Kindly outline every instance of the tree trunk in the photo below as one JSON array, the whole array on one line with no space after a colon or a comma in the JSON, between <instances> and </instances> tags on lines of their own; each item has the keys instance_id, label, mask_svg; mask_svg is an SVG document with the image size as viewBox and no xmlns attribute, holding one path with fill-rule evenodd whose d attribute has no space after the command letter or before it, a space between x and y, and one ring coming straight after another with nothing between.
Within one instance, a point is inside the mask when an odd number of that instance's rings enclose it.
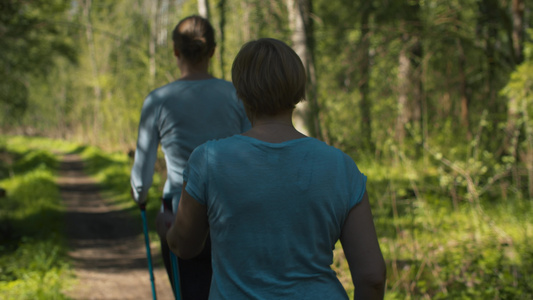
<instances>
[{"instance_id":1,"label":"tree trunk","mask_svg":"<svg viewBox=\"0 0 533 300\"><path fill-rule=\"evenodd\" d=\"M162 0L161 3L161 11L159 19L159 24L158 43L159 46L165 46L167 45L168 33L168 17L170 12L169 7L169 0Z\"/></svg>"},{"instance_id":2,"label":"tree trunk","mask_svg":"<svg viewBox=\"0 0 533 300\"><path fill-rule=\"evenodd\" d=\"M209 4L208 0L198 0L198 14L202 17L206 19L209 19L210 17L209 8Z\"/></svg>"},{"instance_id":3,"label":"tree trunk","mask_svg":"<svg viewBox=\"0 0 533 300\"><path fill-rule=\"evenodd\" d=\"M511 9L512 13L513 31L512 35L513 39L513 47L515 59L516 64L520 64L523 60L524 31L524 15L525 5L524 0L512 0L512 7Z\"/></svg>"},{"instance_id":4,"label":"tree trunk","mask_svg":"<svg viewBox=\"0 0 533 300\"><path fill-rule=\"evenodd\" d=\"M409 38L409 57L411 64L409 79L410 84L408 88L411 90L411 94L412 100L410 104L412 115L412 119L415 131L415 133L419 134L423 145L425 142L425 120L426 116L424 112L425 103L424 96L424 88L422 74L423 48L422 45L422 21L420 17L420 0L415 0L408 5L408 18ZM417 148L418 153L422 152L422 146Z\"/></svg>"},{"instance_id":5,"label":"tree trunk","mask_svg":"<svg viewBox=\"0 0 533 300\"><path fill-rule=\"evenodd\" d=\"M410 112L408 108L409 75L411 67L410 60L407 55L407 51L404 47L400 52L399 56L398 77L398 103L397 107L398 113L396 125L396 138L397 142L402 143L405 137L405 127L408 122L410 118Z\"/></svg>"},{"instance_id":6,"label":"tree trunk","mask_svg":"<svg viewBox=\"0 0 533 300\"><path fill-rule=\"evenodd\" d=\"M314 63L313 50L314 50L313 31L312 25L310 17L312 5L311 0L287 0L287 4L289 21L289 25L292 32L291 38L293 48L301 59L307 72L306 101L297 105L294 117L294 122L297 129L303 132L319 139L323 139L319 118L319 109L317 95L317 81Z\"/></svg>"},{"instance_id":7,"label":"tree trunk","mask_svg":"<svg viewBox=\"0 0 533 300\"><path fill-rule=\"evenodd\" d=\"M150 17L149 19L151 24L148 24L150 29L149 46L149 74L150 86L154 86L155 82L156 70L156 54L157 32L157 16L158 0L152 0L148 3L150 3Z\"/></svg>"},{"instance_id":8,"label":"tree trunk","mask_svg":"<svg viewBox=\"0 0 533 300\"><path fill-rule=\"evenodd\" d=\"M404 45L399 55L398 86L399 93L398 98L398 113L396 129L396 140L401 143L406 136L405 127L407 123L412 121L413 129L413 134L420 134L423 143L425 143L425 125L424 118L426 118L424 111L425 104L423 92L422 69L423 50L421 41L422 27L420 16L420 5L418 0L408 4L404 8L405 17L402 21L400 30L402 34L402 44Z\"/></svg>"},{"instance_id":9,"label":"tree trunk","mask_svg":"<svg viewBox=\"0 0 533 300\"><path fill-rule=\"evenodd\" d=\"M218 7L220 19L218 28L219 32L218 54L221 72L221 78L225 80L225 62L224 58L225 50L225 32L226 16L225 14L226 0L219 0Z\"/></svg>"},{"instance_id":10,"label":"tree trunk","mask_svg":"<svg viewBox=\"0 0 533 300\"><path fill-rule=\"evenodd\" d=\"M487 76L485 81L486 85L486 92L488 101L488 105L490 108L494 108L496 104L496 92L494 88L493 83L496 71L496 63L497 61L494 44L497 40L498 29L496 21L499 20L498 9L499 11L497 0L483 0L479 2L478 36L480 34L480 39L484 41L484 45L487 64Z\"/></svg>"},{"instance_id":11,"label":"tree trunk","mask_svg":"<svg viewBox=\"0 0 533 300\"><path fill-rule=\"evenodd\" d=\"M461 38L457 38L456 41L458 52L459 84L459 88L461 103L461 115L460 117L462 126L466 129L466 135L467 139L471 139L471 134L469 126L469 105L467 93L466 70L466 58L462 44Z\"/></svg>"},{"instance_id":12,"label":"tree trunk","mask_svg":"<svg viewBox=\"0 0 533 300\"><path fill-rule=\"evenodd\" d=\"M251 27L252 25L250 21L251 8L252 6L249 2L249 0L246 0L241 2L241 7L243 11L242 21L243 27L242 25L243 34L243 38L244 42L247 42L251 40Z\"/></svg>"},{"instance_id":13,"label":"tree trunk","mask_svg":"<svg viewBox=\"0 0 533 300\"><path fill-rule=\"evenodd\" d=\"M93 79L94 80L93 87L94 98L93 117L93 132L94 136L97 136L100 128L101 123L100 112L100 106L102 97L102 93L101 88L99 84L99 72L96 57L96 50L90 14L92 4L92 0L86 0L82 2L83 8L83 14L85 21L86 25L85 32L88 44L89 56Z\"/></svg>"},{"instance_id":14,"label":"tree trunk","mask_svg":"<svg viewBox=\"0 0 533 300\"><path fill-rule=\"evenodd\" d=\"M370 57L369 53L370 49L370 38L369 21L371 10L371 1L363 1L361 24L360 53L361 52L359 65L360 73L360 80L358 85L360 96L361 129L365 148L373 152L375 148L372 139L371 114L369 94L370 62Z\"/></svg>"},{"instance_id":15,"label":"tree trunk","mask_svg":"<svg viewBox=\"0 0 533 300\"><path fill-rule=\"evenodd\" d=\"M503 22L514 62L516 61L514 45L514 40L513 21L505 15L505 9L500 8L500 2L496 0L483 0L479 2L478 33L480 39L484 41L487 69L485 82L487 99L489 111L494 113L498 113L504 108L502 104L497 102L497 96L498 88L495 84L497 72L497 63L499 59L497 50L498 44L499 22ZM510 97L506 106L507 112L507 122L503 139L500 148L496 153L497 156L506 153L516 158L516 143L512 142L519 133L516 122L518 115L518 103L514 97ZM497 117L493 119L493 125L496 129L498 125ZM513 15L515 12L515 1L513 0L512 7Z\"/></svg>"}]
</instances>

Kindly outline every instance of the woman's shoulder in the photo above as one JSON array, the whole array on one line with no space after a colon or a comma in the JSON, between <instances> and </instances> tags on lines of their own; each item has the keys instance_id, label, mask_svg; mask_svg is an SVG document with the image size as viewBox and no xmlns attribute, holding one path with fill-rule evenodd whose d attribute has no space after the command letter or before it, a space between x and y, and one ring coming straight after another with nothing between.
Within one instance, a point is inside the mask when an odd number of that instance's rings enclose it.
<instances>
[{"instance_id":1,"label":"woman's shoulder","mask_svg":"<svg viewBox=\"0 0 533 300\"><path fill-rule=\"evenodd\" d=\"M213 77L215 78L210 79L212 82L212 84L216 84L229 87L234 88L233 84L230 82L226 80L219 78Z\"/></svg>"},{"instance_id":2,"label":"woman's shoulder","mask_svg":"<svg viewBox=\"0 0 533 300\"><path fill-rule=\"evenodd\" d=\"M326 154L328 153L332 155L341 156L346 155L343 151L336 147L332 145L327 144L327 143L316 138L309 138L309 144L310 142L316 151L324 152L322 153Z\"/></svg>"},{"instance_id":3,"label":"woman's shoulder","mask_svg":"<svg viewBox=\"0 0 533 300\"><path fill-rule=\"evenodd\" d=\"M179 92L179 89L183 88L183 84L179 81L174 81L154 89L148 95L145 100L145 105L148 104L154 105L159 104L176 95L177 92Z\"/></svg>"},{"instance_id":4,"label":"woman's shoulder","mask_svg":"<svg viewBox=\"0 0 533 300\"><path fill-rule=\"evenodd\" d=\"M329 159L333 161L336 161L346 166L357 167L357 166L353 157L342 150L334 146L328 144L322 141L313 138L314 148L315 150L322 159Z\"/></svg>"},{"instance_id":5,"label":"woman's shoulder","mask_svg":"<svg viewBox=\"0 0 533 300\"><path fill-rule=\"evenodd\" d=\"M237 134L231 136L223 138L213 139L206 142L201 146L203 146L207 148L219 148L238 147L242 147L242 140L240 137L243 135Z\"/></svg>"},{"instance_id":6,"label":"woman's shoulder","mask_svg":"<svg viewBox=\"0 0 533 300\"><path fill-rule=\"evenodd\" d=\"M166 84L152 90L150 94L155 96L158 98L164 98L169 95L173 95L174 94L181 89L185 88L187 85L187 81L175 80L177 81L170 82Z\"/></svg>"},{"instance_id":7,"label":"woman's shoulder","mask_svg":"<svg viewBox=\"0 0 533 300\"><path fill-rule=\"evenodd\" d=\"M236 138L237 134L235 135L223 138L213 139L209 140L198 146L195 150L202 149L202 151L206 151L206 149L210 149L224 147L233 145L238 142L239 138Z\"/></svg>"},{"instance_id":8,"label":"woman's shoulder","mask_svg":"<svg viewBox=\"0 0 533 300\"><path fill-rule=\"evenodd\" d=\"M174 86L184 87L195 86L199 86L201 87L205 86L210 88L210 90L218 88L222 88L227 89L234 90L234 86L231 82L215 77L199 80L180 80L170 83L165 86L161 87L162 88L169 86L166 88L171 88Z\"/></svg>"},{"instance_id":9,"label":"woman's shoulder","mask_svg":"<svg viewBox=\"0 0 533 300\"><path fill-rule=\"evenodd\" d=\"M210 91L214 93L225 93L232 96L233 98L236 94L236 92L235 88L232 83L223 79L216 78L212 78L214 79L206 80L204 83L209 92Z\"/></svg>"},{"instance_id":10,"label":"woman's shoulder","mask_svg":"<svg viewBox=\"0 0 533 300\"><path fill-rule=\"evenodd\" d=\"M208 140L194 149L190 157L203 157L207 156L212 157L226 157L237 152L235 150L242 149L242 145L238 145L240 140L235 135L225 138Z\"/></svg>"},{"instance_id":11,"label":"woman's shoulder","mask_svg":"<svg viewBox=\"0 0 533 300\"><path fill-rule=\"evenodd\" d=\"M188 90L192 87L196 86L196 88L208 93L220 93L224 91L230 94L234 94L235 90L231 82L216 78L210 78L212 79L198 80L177 80L166 84L152 90L146 98L144 102L157 103L162 103L169 99L173 99L183 91Z\"/></svg>"}]
</instances>

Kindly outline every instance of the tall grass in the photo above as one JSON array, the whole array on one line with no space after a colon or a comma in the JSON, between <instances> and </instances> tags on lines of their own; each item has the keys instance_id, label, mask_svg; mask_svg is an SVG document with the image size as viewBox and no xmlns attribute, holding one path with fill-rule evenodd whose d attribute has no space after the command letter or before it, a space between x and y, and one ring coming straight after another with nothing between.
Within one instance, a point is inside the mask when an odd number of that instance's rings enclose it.
<instances>
[{"instance_id":1,"label":"tall grass","mask_svg":"<svg viewBox=\"0 0 533 300\"><path fill-rule=\"evenodd\" d=\"M67 259L67 247L63 229L64 224L63 219L64 212L55 180L55 173L58 162L55 156L48 151L40 149L60 150L72 147L60 142L43 139L30 139L19 137L0 137L0 152L3 158L0 167L0 187L6 190L6 197L0 199L0 299L66 299L62 292L72 284L73 279Z\"/></svg>"},{"instance_id":2,"label":"tall grass","mask_svg":"<svg viewBox=\"0 0 533 300\"><path fill-rule=\"evenodd\" d=\"M481 176L473 177L474 186L468 188L460 184L441 182L444 176L434 160L434 165L420 162L412 162L387 166L376 163L361 163L360 168L368 177L368 188L381 247L388 266L386 299L533 299L533 248L531 241L533 230L533 203L519 192L502 188L506 184L488 186L485 193L476 198L468 192L482 190L478 187L488 181ZM348 274L341 269L339 273L348 291L354 290ZM346 266L342 252L339 251L334 266Z\"/></svg>"}]
</instances>

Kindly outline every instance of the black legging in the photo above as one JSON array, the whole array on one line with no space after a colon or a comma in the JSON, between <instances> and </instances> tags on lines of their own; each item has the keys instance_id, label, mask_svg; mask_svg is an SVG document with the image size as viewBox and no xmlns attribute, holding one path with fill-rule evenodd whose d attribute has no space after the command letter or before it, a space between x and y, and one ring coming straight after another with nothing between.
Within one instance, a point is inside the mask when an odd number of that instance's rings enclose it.
<instances>
[{"instance_id":1,"label":"black legging","mask_svg":"<svg viewBox=\"0 0 533 300\"><path fill-rule=\"evenodd\" d=\"M204 249L200 254L194 258L186 260L180 259L178 256L178 264L180 276L180 283L181 295L183 300L207 300L209 295L209 290L211 282L212 269L211 264L211 247L210 238L208 235ZM172 273L172 268L170 260L170 250L165 240L161 239L161 246L163 261L174 292L174 283Z\"/></svg>"}]
</instances>

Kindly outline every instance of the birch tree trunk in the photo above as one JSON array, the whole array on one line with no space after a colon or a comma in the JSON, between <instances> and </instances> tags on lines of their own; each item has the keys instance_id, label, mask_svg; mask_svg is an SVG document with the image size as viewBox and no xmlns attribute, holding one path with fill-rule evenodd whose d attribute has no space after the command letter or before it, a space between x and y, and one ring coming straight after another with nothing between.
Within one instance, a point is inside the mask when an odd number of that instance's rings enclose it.
<instances>
[{"instance_id":1,"label":"birch tree trunk","mask_svg":"<svg viewBox=\"0 0 533 300\"><path fill-rule=\"evenodd\" d=\"M149 46L149 71L150 85L153 87L155 83L156 69L156 53L157 33L158 17L157 19L158 0L149 0L150 8L150 17L149 19L151 24L148 24L150 29Z\"/></svg>"},{"instance_id":2,"label":"birch tree trunk","mask_svg":"<svg viewBox=\"0 0 533 300\"><path fill-rule=\"evenodd\" d=\"M93 109L93 132L94 136L97 136L101 125L100 110L100 106L102 98L102 91L99 82L99 72L96 57L96 49L94 39L92 24L90 13L92 4L92 0L86 0L82 2L83 6L83 15L86 23L85 32L87 40L88 46L89 58L90 62L93 81L94 104Z\"/></svg>"},{"instance_id":3,"label":"birch tree trunk","mask_svg":"<svg viewBox=\"0 0 533 300\"><path fill-rule=\"evenodd\" d=\"M424 120L425 116L425 102L423 93L422 68L423 49L422 48L421 38L422 26L420 16L420 7L419 0L410 3L405 6L405 18L402 22L402 43L404 46L400 52L399 59L398 84L399 84L398 109L398 114L396 134L397 141L401 143L406 136L405 126L408 122L412 121L415 134L420 134L422 143L425 143L425 124Z\"/></svg>"},{"instance_id":4,"label":"birch tree trunk","mask_svg":"<svg viewBox=\"0 0 533 300\"><path fill-rule=\"evenodd\" d=\"M168 28L169 4L169 0L162 0L161 3L161 14L159 18L159 24L158 41L158 45L161 46L161 45L166 46L168 38Z\"/></svg>"},{"instance_id":5,"label":"birch tree trunk","mask_svg":"<svg viewBox=\"0 0 533 300\"><path fill-rule=\"evenodd\" d=\"M287 4L289 21L289 26L292 32L291 39L293 48L302 60L307 73L306 101L299 103L296 108L294 115L294 123L296 128L304 133L315 137L319 139L323 139L319 118L319 109L317 97L317 81L314 63L313 50L313 31L310 17L312 5L311 0L287 0Z\"/></svg>"},{"instance_id":6,"label":"birch tree trunk","mask_svg":"<svg viewBox=\"0 0 533 300\"><path fill-rule=\"evenodd\" d=\"M410 118L410 112L408 108L408 95L409 75L411 67L409 57L408 59L407 51L404 47L400 52L399 56L398 65L398 94L397 110L396 133L396 140L401 144L405 138L405 126Z\"/></svg>"},{"instance_id":7,"label":"birch tree trunk","mask_svg":"<svg viewBox=\"0 0 533 300\"><path fill-rule=\"evenodd\" d=\"M209 20L210 16L209 9L209 4L208 0L198 0L198 14L202 17Z\"/></svg>"},{"instance_id":8,"label":"birch tree trunk","mask_svg":"<svg viewBox=\"0 0 533 300\"><path fill-rule=\"evenodd\" d=\"M249 0L246 0L241 2L241 7L243 11L242 22L243 26L241 27L243 31L243 38L244 42L246 42L250 41L251 37L251 24L250 20L251 8L252 6L250 2L249 4Z\"/></svg>"}]
</instances>

